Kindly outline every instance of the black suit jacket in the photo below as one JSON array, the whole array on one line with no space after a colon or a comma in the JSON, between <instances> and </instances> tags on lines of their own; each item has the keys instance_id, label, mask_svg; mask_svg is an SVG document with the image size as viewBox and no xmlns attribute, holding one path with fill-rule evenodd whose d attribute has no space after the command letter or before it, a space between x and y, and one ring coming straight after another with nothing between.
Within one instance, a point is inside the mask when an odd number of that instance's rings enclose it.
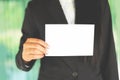
<instances>
[{"instance_id":1,"label":"black suit jacket","mask_svg":"<svg viewBox=\"0 0 120 80\"><path fill-rule=\"evenodd\" d=\"M116 57L114 42L112 29L111 16L109 7L108 2L107 0L75 0L76 14L75 24L95 24L95 33L94 50L94 54L93 56L89 56L63 57L44 57L41 61L41 67L39 72L40 72L38 80L75 80L73 79L80 80L118 80L118 73ZM26 40L29 37L41 39L45 40L45 24L67 24L67 20L66 20L59 2L59 0L34 0L30 1L27 8L23 25L22 30L23 35L21 39L20 46L18 53L16 56L16 63L18 67L19 68L25 71L29 71L32 67L34 64L35 60L32 61L28 63L25 63L21 57L22 53L23 44Z\"/></svg>"}]
</instances>

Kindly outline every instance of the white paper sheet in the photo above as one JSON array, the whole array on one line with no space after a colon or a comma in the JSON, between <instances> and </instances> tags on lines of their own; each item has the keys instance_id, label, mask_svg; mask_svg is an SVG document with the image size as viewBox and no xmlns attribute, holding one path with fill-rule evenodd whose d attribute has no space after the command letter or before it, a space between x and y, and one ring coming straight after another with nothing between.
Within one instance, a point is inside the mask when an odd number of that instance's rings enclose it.
<instances>
[{"instance_id":1,"label":"white paper sheet","mask_svg":"<svg viewBox=\"0 0 120 80\"><path fill-rule=\"evenodd\" d=\"M95 25L93 24L75 24L77 25L71 24L46 24L45 27L45 39L48 44L49 44L49 48L46 56L93 56L94 39L94 31Z\"/></svg>"}]
</instances>

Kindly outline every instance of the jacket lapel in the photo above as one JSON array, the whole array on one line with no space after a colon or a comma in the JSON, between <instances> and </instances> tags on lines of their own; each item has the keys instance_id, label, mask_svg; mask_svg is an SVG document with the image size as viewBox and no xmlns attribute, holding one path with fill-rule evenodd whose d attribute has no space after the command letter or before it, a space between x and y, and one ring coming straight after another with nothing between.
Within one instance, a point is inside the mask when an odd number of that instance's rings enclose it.
<instances>
[{"instance_id":1,"label":"jacket lapel","mask_svg":"<svg viewBox=\"0 0 120 80\"><path fill-rule=\"evenodd\" d=\"M51 15L53 19L54 20L56 21L53 23L58 24L68 24L67 20L66 19L62 8L60 4L59 0L49 0L48 3L49 1L48 6L48 10ZM74 60L78 60L72 57L61 57L61 59L72 71L76 71L72 69L77 69L73 67L75 67L75 64L74 66L75 63L73 62L78 62Z\"/></svg>"},{"instance_id":2,"label":"jacket lapel","mask_svg":"<svg viewBox=\"0 0 120 80\"><path fill-rule=\"evenodd\" d=\"M54 19L57 25L58 24L67 24L67 20L66 19L64 13L60 4L59 0L49 0L48 3L49 1L48 6L48 10L50 13L52 17L53 19L54 17Z\"/></svg>"}]
</instances>

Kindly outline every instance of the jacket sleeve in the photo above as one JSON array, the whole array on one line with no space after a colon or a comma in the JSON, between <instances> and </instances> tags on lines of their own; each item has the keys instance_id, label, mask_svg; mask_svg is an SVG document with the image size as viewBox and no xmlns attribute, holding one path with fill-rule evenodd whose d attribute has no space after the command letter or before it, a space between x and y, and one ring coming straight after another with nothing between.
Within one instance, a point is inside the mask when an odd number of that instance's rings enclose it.
<instances>
[{"instance_id":1,"label":"jacket sleeve","mask_svg":"<svg viewBox=\"0 0 120 80\"><path fill-rule=\"evenodd\" d=\"M29 71L32 67L35 62L35 60L31 61L27 63L26 64L22 58L22 53L23 45L27 38L34 37L35 37L36 33L37 33L35 29L36 29L35 26L36 26L34 20L33 16L30 10L30 7L29 6L31 6L31 2L29 2L28 6L26 9L24 20L22 28L22 36L20 42L19 50L16 56L16 64L18 68L24 70L25 71Z\"/></svg>"},{"instance_id":2,"label":"jacket sleeve","mask_svg":"<svg viewBox=\"0 0 120 80\"><path fill-rule=\"evenodd\" d=\"M118 70L117 59L116 54L114 41L112 29L112 23L110 11L109 5L107 1L107 0L106 1L106 3L104 9L102 21L102 31L104 31L100 33L102 33L101 48L102 55L101 62L101 71L103 79L104 80L119 80L118 75Z\"/></svg>"}]
</instances>

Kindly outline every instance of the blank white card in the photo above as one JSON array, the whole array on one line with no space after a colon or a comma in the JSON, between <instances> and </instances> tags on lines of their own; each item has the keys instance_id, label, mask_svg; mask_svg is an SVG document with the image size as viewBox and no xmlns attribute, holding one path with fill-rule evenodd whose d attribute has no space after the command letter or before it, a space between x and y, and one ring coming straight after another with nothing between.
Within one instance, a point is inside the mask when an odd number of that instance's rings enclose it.
<instances>
[{"instance_id":1,"label":"blank white card","mask_svg":"<svg viewBox=\"0 0 120 80\"><path fill-rule=\"evenodd\" d=\"M45 39L48 44L49 44L49 48L46 56L93 56L94 39L94 33L95 25L93 24L46 24L45 27Z\"/></svg>"}]
</instances>

